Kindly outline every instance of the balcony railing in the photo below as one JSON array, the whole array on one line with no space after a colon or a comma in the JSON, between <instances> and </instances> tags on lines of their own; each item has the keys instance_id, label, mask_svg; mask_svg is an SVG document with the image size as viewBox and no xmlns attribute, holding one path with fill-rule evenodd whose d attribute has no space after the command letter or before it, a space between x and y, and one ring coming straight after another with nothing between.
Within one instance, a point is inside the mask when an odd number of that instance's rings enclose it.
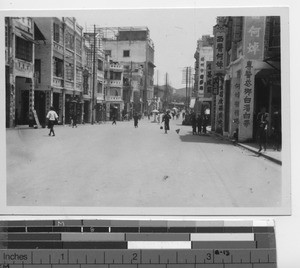
<instances>
[{"instance_id":1,"label":"balcony railing","mask_svg":"<svg viewBox=\"0 0 300 268\"><path fill-rule=\"evenodd\" d=\"M122 87L123 85L122 81L120 80L110 80L109 83L110 86L115 87ZM106 85L108 85L108 80L105 80L104 83Z\"/></svg>"},{"instance_id":2,"label":"balcony railing","mask_svg":"<svg viewBox=\"0 0 300 268\"><path fill-rule=\"evenodd\" d=\"M65 84L65 88L70 90L74 90L74 82L68 81L66 81Z\"/></svg>"},{"instance_id":3,"label":"balcony railing","mask_svg":"<svg viewBox=\"0 0 300 268\"><path fill-rule=\"evenodd\" d=\"M15 66L16 70L23 72L33 72L33 63L31 62L24 61L16 58L15 61Z\"/></svg>"},{"instance_id":4,"label":"balcony railing","mask_svg":"<svg viewBox=\"0 0 300 268\"><path fill-rule=\"evenodd\" d=\"M53 49L61 54L65 53L64 52L63 46L59 44L54 41L53 44Z\"/></svg>"},{"instance_id":5,"label":"balcony railing","mask_svg":"<svg viewBox=\"0 0 300 268\"><path fill-rule=\"evenodd\" d=\"M109 65L110 69L118 71L123 71L123 65L119 64L111 64Z\"/></svg>"},{"instance_id":6,"label":"balcony railing","mask_svg":"<svg viewBox=\"0 0 300 268\"><path fill-rule=\"evenodd\" d=\"M107 99L109 101L122 101L122 97L120 96L107 96L106 100Z\"/></svg>"},{"instance_id":7,"label":"balcony railing","mask_svg":"<svg viewBox=\"0 0 300 268\"><path fill-rule=\"evenodd\" d=\"M52 84L55 88L56 87L62 88L63 86L63 79L58 77L53 77Z\"/></svg>"}]
</instances>

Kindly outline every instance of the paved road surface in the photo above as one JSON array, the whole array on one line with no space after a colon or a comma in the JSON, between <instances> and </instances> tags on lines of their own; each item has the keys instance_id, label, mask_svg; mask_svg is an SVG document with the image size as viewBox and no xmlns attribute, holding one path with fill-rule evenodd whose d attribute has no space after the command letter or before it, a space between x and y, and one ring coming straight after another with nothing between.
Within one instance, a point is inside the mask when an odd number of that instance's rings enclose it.
<instances>
[{"instance_id":1,"label":"paved road surface","mask_svg":"<svg viewBox=\"0 0 300 268\"><path fill-rule=\"evenodd\" d=\"M74 129L68 126L56 126L56 137L48 137L48 129L7 129L7 204L15 206L78 206L155 207L262 207L279 206L281 198L281 167L248 151L211 136L191 136L191 127L180 125L180 120L171 122L171 131L167 134L155 123L145 119L140 121L139 128L133 128L133 122L118 122L115 127L109 123L98 125L84 125ZM180 127L179 135L174 131Z\"/></svg>"}]
</instances>

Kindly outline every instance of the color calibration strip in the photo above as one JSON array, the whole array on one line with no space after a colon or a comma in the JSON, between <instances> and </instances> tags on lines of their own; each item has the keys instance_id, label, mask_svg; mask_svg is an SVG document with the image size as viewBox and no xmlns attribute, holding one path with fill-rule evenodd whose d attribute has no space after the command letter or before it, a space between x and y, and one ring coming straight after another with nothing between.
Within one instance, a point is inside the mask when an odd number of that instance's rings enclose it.
<instances>
[{"instance_id":1,"label":"color calibration strip","mask_svg":"<svg viewBox=\"0 0 300 268\"><path fill-rule=\"evenodd\" d=\"M105 268L116 268L120 267L135 268L149 268L153 267L170 268L175 267L192 268L276 268L276 248L274 226L273 221L164 221L72 220L63 220L59 221L0 221L0 268L19 268L40 267L51 268L55 267L86 268L94 267Z\"/></svg>"}]
</instances>

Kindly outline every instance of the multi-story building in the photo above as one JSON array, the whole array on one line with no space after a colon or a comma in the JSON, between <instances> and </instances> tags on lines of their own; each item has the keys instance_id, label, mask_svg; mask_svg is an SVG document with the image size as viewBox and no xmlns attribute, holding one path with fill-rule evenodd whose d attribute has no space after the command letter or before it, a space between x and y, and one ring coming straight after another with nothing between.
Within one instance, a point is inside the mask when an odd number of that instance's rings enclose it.
<instances>
[{"instance_id":1,"label":"multi-story building","mask_svg":"<svg viewBox=\"0 0 300 268\"><path fill-rule=\"evenodd\" d=\"M34 89L36 85L35 73L36 73L34 53L35 45L34 47L35 40L43 38L33 21L32 18L24 17L19 18L5 17L5 62L6 84L6 127L13 127L17 125L23 125L28 124L33 127L34 121L33 111L35 106L34 100L38 97Z\"/></svg>"},{"instance_id":2,"label":"multi-story building","mask_svg":"<svg viewBox=\"0 0 300 268\"><path fill-rule=\"evenodd\" d=\"M34 21L45 37L45 42L36 46L35 55L35 61L38 63L40 76L37 85L38 90L42 92L46 95L40 99L42 109L36 112L43 118L43 111L48 111L51 105L52 105L59 115L59 120L63 123L70 123L72 116L76 115L79 123L83 122L83 112L84 108L83 93L83 67L82 63L83 51L83 38L82 27L78 25L75 18L63 17L64 18L50 17L43 17L39 18L34 18Z\"/></svg>"},{"instance_id":3,"label":"multi-story building","mask_svg":"<svg viewBox=\"0 0 300 268\"><path fill-rule=\"evenodd\" d=\"M131 27L129 28L102 28L101 31L103 34L104 48L107 54L110 55L111 59L118 62L124 66L124 93L125 111L129 112L129 107L135 111L140 112L148 111L152 109L151 105L154 95L154 87L153 83L154 69L154 45L150 37L149 29L146 27ZM134 102L130 104L132 100Z\"/></svg>"},{"instance_id":4,"label":"multi-story building","mask_svg":"<svg viewBox=\"0 0 300 268\"><path fill-rule=\"evenodd\" d=\"M196 114L204 113L203 109L207 105L202 105L205 101L211 108L212 96L212 87L211 83L212 73L211 66L213 58L213 37L207 35L203 35L202 38L197 41L197 48L194 55L195 61L194 91L192 96L196 98L196 102L194 108Z\"/></svg>"},{"instance_id":5,"label":"multi-story building","mask_svg":"<svg viewBox=\"0 0 300 268\"><path fill-rule=\"evenodd\" d=\"M213 81L214 105L213 129L231 137L235 130L238 130L239 140L242 141L254 140L256 137L256 117L262 107L265 107L269 113L269 130L272 123L274 112L278 112L281 108L281 84L280 61L280 17L218 17L217 24L214 28L215 41L214 44L214 58L213 67L214 77Z\"/></svg>"},{"instance_id":6,"label":"multi-story building","mask_svg":"<svg viewBox=\"0 0 300 268\"><path fill-rule=\"evenodd\" d=\"M105 68L104 81L105 94L106 112L107 118L111 121L114 117L118 120L122 120L122 111L124 110L123 91L123 66L118 62L111 60L108 55Z\"/></svg>"}]
</instances>

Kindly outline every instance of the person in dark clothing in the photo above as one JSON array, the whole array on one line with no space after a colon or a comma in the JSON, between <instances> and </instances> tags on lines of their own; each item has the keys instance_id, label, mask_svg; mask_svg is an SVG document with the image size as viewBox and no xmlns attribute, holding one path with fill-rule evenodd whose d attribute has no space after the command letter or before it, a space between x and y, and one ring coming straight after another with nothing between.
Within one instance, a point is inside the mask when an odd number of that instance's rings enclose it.
<instances>
[{"instance_id":1,"label":"person in dark clothing","mask_svg":"<svg viewBox=\"0 0 300 268\"><path fill-rule=\"evenodd\" d=\"M77 115L74 111L74 113L72 117L72 128L77 127Z\"/></svg>"},{"instance_id":2,"label":"person in dark clothing","mask_svg":"<svg viewBox=\"0 0 300 268\"><path fill-rule=\"evenodd\" d=\"M133 117L134 121L134 127L137 128L138 126L138 124L139 116L136 114L135 113Z\"/></svg>"},{"instance_id":3,"label":"person in dark clothing","mask_svg":"<svg viewBox=\"0 0 300 268\"><path fill-rule=\"evenodd\" d=\"M198 135L202 134L201 133L202 125L202 119L200 113L197 118L197 123L198 131Z\"/></svg>"},{"instance_id":4,"label":"person in dark clothing","mask_svg":"<svg viewBox=\"0 0 300 268\"><path fill-rule=\"evenodd\" d=\"M169 122L170 122L171 117L169 113L169 111L167 111L164 115L162 119L162 123L163 121L164 123L165 134L167 134L167 131L170 130Z\"/></svg>"},{"instance_id":5,"label":"person in dark clothing","mask_svg":"<svg viewBox=\"0 0 300 268\"><path fill-rule=\"evenodd\" d=\"M281 130L281 112L279 109L275 109L275 111L273 115L272 128L274 135L274 147L273 145L274 150L280 151L281 149L281 135L282 137Z\"/></svg>"},{"instance_id":6,"label":"person in dark clothing","mask_svg":"<svg viewBox=\"0 0 300 268\"><path fill-rule=\"evenodd\" d=\"M195 113L192 113L191 116L192 131L193 135L196 135L197 134L196 130L197 126L197 121Z\"/></svg>"},{"instance_id":7,"label":"person in dark clothing","mask_svg":"<svg viewBox=\"0 0 300 268\"><path fill-rule=\"evenodd\" d=\"M116 126L116 118L115 114L112 118L113 122L112 123L113 126L115 124Z\"/></svg>"},{"instance_id":8,"label":"person in dark clothing","mask_svg":"<svg viewBox=\"0 0 300 268\"><path fill-rule=\"evenodd\" d=\"M207 115L204 114L202 118L202 125L203 133L206 134L207 133L207 129L206 129L208 122L208 120Z\"/></svg>"},{"instance_id":9,"label":"person in dark clothing","mask_svg":"<svg viewBox=\"0 0 300 268\"><path fill-rule=\"evenodd\" d=\"M270 114L266 113L266 108L264 107L262 107L260 112L257 117L257 123L258 127L257 132L257 137L259 148L258 153L260 153L263 148L265 152L266 150L267 137L267 133L268 119L269 115Z\"/></svg>"}]
</instances>

